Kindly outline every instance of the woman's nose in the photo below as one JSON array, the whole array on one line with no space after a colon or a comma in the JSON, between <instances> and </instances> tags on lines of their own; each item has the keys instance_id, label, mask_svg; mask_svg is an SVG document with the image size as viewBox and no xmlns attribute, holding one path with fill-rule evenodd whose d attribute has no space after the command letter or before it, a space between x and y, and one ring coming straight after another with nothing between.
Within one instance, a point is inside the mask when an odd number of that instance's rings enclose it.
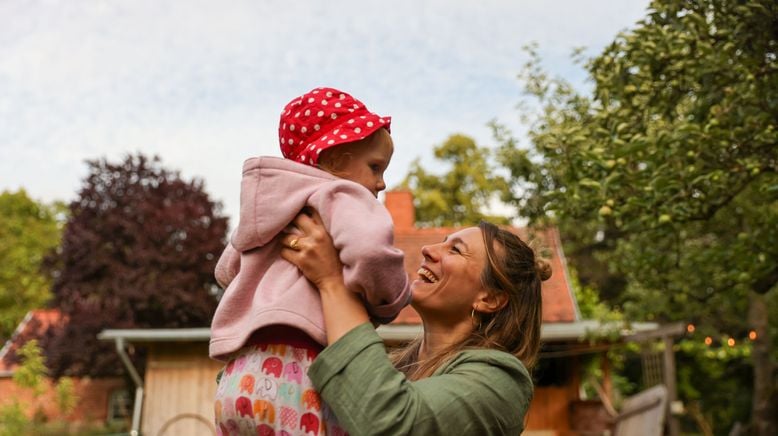
<instances>
[{"instance_id":1,"label":"woman's nose","mask_svg":"<svg viewBox=\"0 0 778 436\"><path fill-rule=\"evenodd\" d=\"M433 261L437 260L437 256L435 255L434 251L430 245L424 245L426 246L422 246L421 252L425 260L432 261Z\"/></svg>"}]
</instances>

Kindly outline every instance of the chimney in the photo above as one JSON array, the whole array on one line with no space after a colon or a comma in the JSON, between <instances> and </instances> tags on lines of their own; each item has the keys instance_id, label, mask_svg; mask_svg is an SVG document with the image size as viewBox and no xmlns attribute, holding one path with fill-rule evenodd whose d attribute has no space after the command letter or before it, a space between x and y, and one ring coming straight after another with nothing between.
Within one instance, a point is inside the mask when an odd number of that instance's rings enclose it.
<instances>
[{"instance_id":1,"label":"chimney","mask_svg":"<svg viewBox=\"0 0 778 436\"><path fill-rule=\"evenodd\" d=\"M413 194L409 191L403 190L385 191L385 205L389 212L394 222L395 231L412 230L415 226L415 208L413 202Z\"/></svg>"}]
</instances>

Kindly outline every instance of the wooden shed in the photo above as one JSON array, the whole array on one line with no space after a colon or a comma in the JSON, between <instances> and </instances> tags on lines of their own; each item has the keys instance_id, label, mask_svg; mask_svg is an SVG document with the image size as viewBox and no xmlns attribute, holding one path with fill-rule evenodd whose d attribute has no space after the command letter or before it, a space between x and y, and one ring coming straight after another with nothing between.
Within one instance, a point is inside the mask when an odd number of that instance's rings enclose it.
<instances>
[{"instance_id":1,"label":"wooden shed","mask_svg":"<svg viewBox=\"0 0 778 436\"><path fill-rule=\"evenodd\" d=\"M205 328L190 329L151 329L105 330L99 335L99 339L115 341L118 352L136 385L136 389L131 431L131 435L215 435L215 428L213 422L213 401L216 391L216 375L223 364L208 358L208 344L211 329ZM145 374L141 377L127 356L127 346L141 346L147 349Z\"/></svg>"}]
</instances>

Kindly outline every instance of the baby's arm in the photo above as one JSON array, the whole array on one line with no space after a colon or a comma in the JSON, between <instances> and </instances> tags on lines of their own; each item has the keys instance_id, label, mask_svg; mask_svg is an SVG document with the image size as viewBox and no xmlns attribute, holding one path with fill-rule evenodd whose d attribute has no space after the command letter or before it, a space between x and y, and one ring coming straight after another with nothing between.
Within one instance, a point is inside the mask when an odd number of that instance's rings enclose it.
<instances>
[{"instance_id":1,"label":"baby's arm","mask_svg":"<svg viewBox=\"0 0 778 436\"><path fill-rule=\"evenodd\" d=\"M360 186L349 182L339 182L334 189L312 197L311 205L321 213L323 222L340 254L340 259L344 266L343 274L345 282L349 289L361 295L371 315L384 323L390 322L410 300L410 292L408 278L403 266L403 253L393 246L393 223L387 210L366 190Z\"/></svg>"},{"instance_id":2,"label":"baby's arm","mask_svg":"<svg viewBox=\"0 0 778 436\"><path fill-rule=\"evenodd\" d=\"M238 273L240 269L240 253L233 247L231 243L228 243L219 259L215 268L214 274L218 284L224 289L226 289Z\"/></svg>"}]
</instances>

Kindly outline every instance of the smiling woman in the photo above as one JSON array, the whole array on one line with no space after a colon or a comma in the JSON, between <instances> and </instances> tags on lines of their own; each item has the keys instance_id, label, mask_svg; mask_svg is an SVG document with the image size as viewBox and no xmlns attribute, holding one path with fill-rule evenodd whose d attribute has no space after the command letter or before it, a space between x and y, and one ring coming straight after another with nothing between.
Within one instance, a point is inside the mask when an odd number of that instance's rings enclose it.
<instances>
[{"instance_id":1,"label":"smiling woman","mask_svg":"<svg viewBox=\"0 0 778 436\"><path fill-rule=\"evenodd\" d=\"M387 356L380 338L369 323L367 314L358 296L346 288L334 248L318 216L300 215L294 223L303 235L287 236L283 244L288 247L292 239L298 240L297 250L283 249L282 256L298 266L321 293L329 346L322 351L309 370L309 377L345 429L352 435L370 434L419 435L457 434L490 435L518 434L522 431L533 388L527 368L533 365L538 351L541 316L540 283L551 275L549 264L536 258L534 252L514 234L488 223L461 230L446 237L444 241L421 248L424 259L412 286L412 305L420 314L424 329L423 335L391 358Z\"/></svg>"}]
</instances>

